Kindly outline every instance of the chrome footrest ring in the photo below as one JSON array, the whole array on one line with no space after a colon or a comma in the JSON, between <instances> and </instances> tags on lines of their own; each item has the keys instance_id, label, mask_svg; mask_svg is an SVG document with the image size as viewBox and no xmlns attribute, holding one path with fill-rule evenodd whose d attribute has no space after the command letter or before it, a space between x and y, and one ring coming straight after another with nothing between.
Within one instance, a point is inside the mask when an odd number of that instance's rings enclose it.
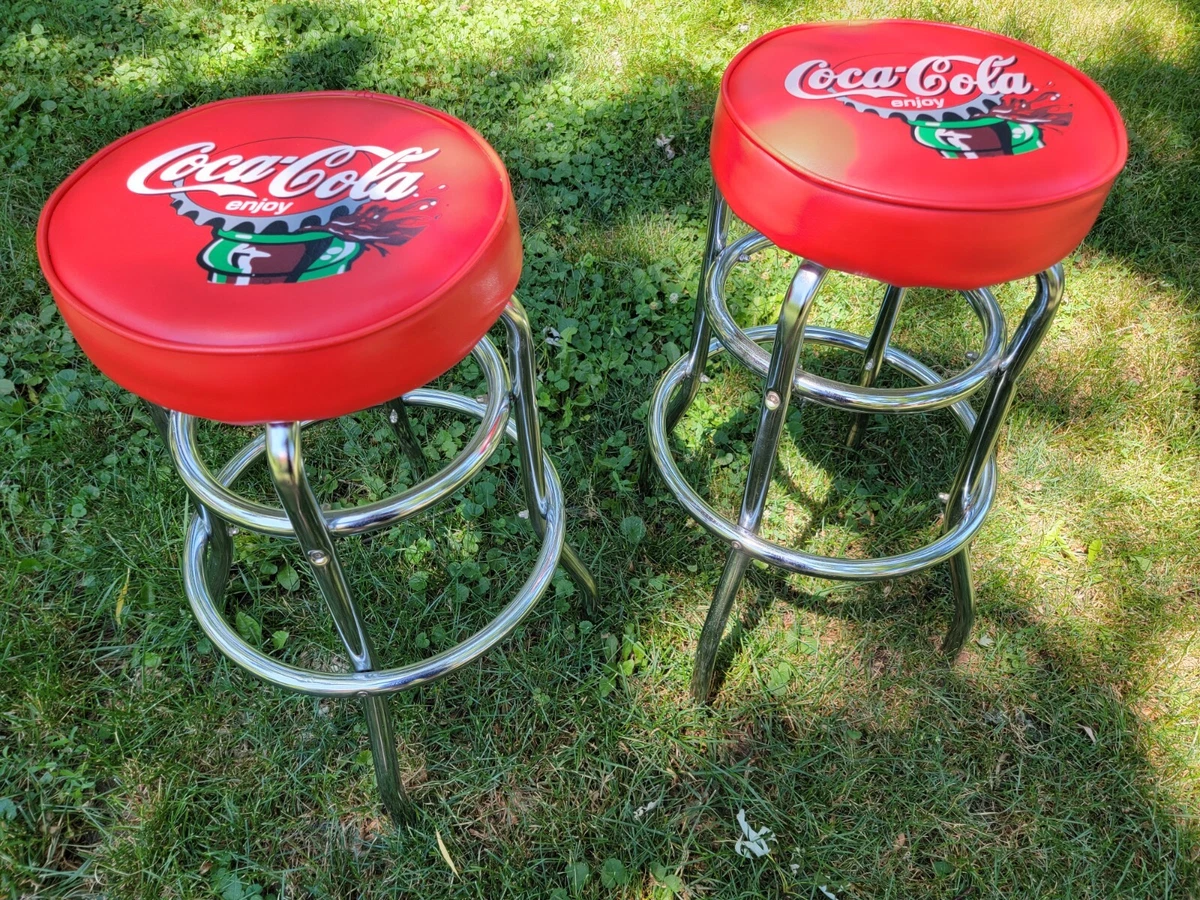
<instances>
[{"instance_id":1,"label":"chrome footrest ring","mask_svg":"<svg viewBox=\"0 0 1200 900\"><path fill-rule=\"evenodd\" d=\"M561 484L550 458L543 453L547 498L545 514L546 532L533 571L516 596L485 628L455 647L418 662L399 667L358 673L321 673L280 662L246 643L224 617L209 585L206 558L210 538L206 517L198 513L192 520L186 537L183 570L185 591L194 614L205 634L227 658L248 672L276 686L311 695L337 697L388 693L409 689L437 679L473 661L507 636L527 615L550 584L564 546L565 529L564 500ZM472 415L486 422L493 406L451 393L422 389L404 397L408 403L435 407ZM262 441L248 446L219 473L221 487L227 491L245 467L262 452ZM517 441L516 424L509 422L503 432L510 440ZM429 481L436 481L447 469Z\"/></svg>"},{"instance_id":2,"label":"chrome footrest ring","mask_svg":"<svg viewBox=\"0 0 1200 900\"><path fill-rule=\"evenodd\" d=\"M477 432L452 462L424 481L396 495L359 507L323 511L327 528L335 536L364 533L384 528L434 505L474 477L491 456L503 436L511 409L511 386L507 369L495 345L485 336L471 352L483 371L487 387L487 400ZM191 493L216 516L240 527L263 534L292 538L293 527L282 509L247 500L229 489L223 475L215 477L200 458L195 436L197 419L174 411L170 415L170 450L177 471ZM417 406L445 406L446 399L458 396L430 389L419 389L403 396L406 404ZM226 467L243 466L264 451L265 436L246 446Z\"/></svg>"},{"instance_id":3,"label":"chrome footrest ring","mask_svg":"<svg viewBox=\"0 0 1200 900\"><path fill-rule=\"evenodd\" d=\"M740 552L764 562L803 574L829 579L852 581L875 581L914 573L946 560L974 538L982 526L996 494L997 467L994 455L985 465L976 492L972 496L961 521L934 542L903 554L862 560L822 556L784 548L722 517L690 487L671 454L665 423L666 406L676 387L686 378L688 357L684 355L667 370L653 394L648 415L649 446L655 462L670 491L697 522ZM837 329L806 327L803 339L865 353L867 338ZM941 382L937 373L905 353L889 348L885 358L887 363L925 385ZM977 419L974 410L962 399L949 408L969 434ZM758 326L743 333L753 342L771 341L776 333L775 326ZM713 340L709 348L710 357L726 349L720 340Z\"/></svg>"},{"instance_id":4,"label":"chrome footrest ring","mask_svg":"<svg viewBox=\"0 0 1200 900\"><path fill-rule=\"evenodd\" d=\"M984 332L983 347L978 358L965 370L947 379L937 376L915 388L888 389L851 385L823 378L798 370L795 375L794 390L803 397L826 406L866 412L900 412L929 411L950 406L968 397L992 375L1000 364L1005 345L1006 326L1002 311L991 292L983 288L961 292L977 314ZM713 327L725 347L739 363L762 377L766 377L770 356L732 318L725 301L725 285L735 265L755 253L775 245L759 232L752 232L729 245L714 261L708 273L707 310Z\"/></svg>"}]
</instances>

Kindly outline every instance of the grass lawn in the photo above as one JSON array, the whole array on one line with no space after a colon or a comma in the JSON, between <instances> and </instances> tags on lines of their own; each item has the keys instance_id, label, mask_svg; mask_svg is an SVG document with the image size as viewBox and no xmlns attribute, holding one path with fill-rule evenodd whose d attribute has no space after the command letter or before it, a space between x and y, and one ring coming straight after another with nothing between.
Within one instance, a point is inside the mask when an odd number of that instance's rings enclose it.
<instances>
[{"instance_id":1,"label":"grass lawn","mask_svg":"<svg viewBox=\"0 0 1200 900\"><path fill-rule=\"evenodd\" d=\"M201 0L6 0L0 15L0 895L103 898L658 897L1200 898L1200 4L1193 0L735 2L602 0L592 3ZM130 130L199 103L235 95L324 88L370 89L412 97L472 122L502 154L514 179L526 248L521 292L540 335L542 423L570 503L570 536L602 583L603 613L589 622L564 575L517 633L477 665L393 701L406 783L425 812L416 826L399 830L381 817L359 708L272 690L227 664L203 637L185 604L179 567L189 503L142 409L83 359L57 314L34 257L34 222L50 191L87 156ZM1020 389L1001 448L998 505L974 547L982 614L967 652L951 667L935 652L951 608L945 568L876 586L847 586L753 569L736 606L721 689L711 709L689 700L690 657L725 554L660 486L643 498L634 485L649 391L686 342L707 214L709 121L723 65L755 35L797 20L885 16L929 17L993 29L1039 45L1086 71L1112 94L1130 126L1131 159L1090 238L1068 261L1065 305ZM366 593L375 641L394 664L447 647L491 619L535 556L508 451L435 516L346 547L350 574ZM860 452L840 448L848 416L812 407L793 411L767 514L766 534L830 552L865 554L911 547L931 533L963 439L947 414L875 420ZM280 658L309 666L342 667L333 630L293 545L241 535L228 613ZM684 470L727 512L737 506L758 399L754 379L720 361L675 437ZM323 499L351 503L385 495L412 477L380 412L316 428L310 468ZM980 332L963 303L933 291L914 293L901 315L895 343L944 369L961 369ZM736 311L744 323L770 321L793 263L768 252L735 277ZM869 330L881 290L863 280L831 275L812 321ZM468 423L431 413L415 419L431 462L454 455ZM735 854L740 812L777 838L761 860ZM210 427L202 440L214 462L248 439L245 431ZM137 225L96 216L96 241L138 240ZM813 349L805 367L850 376L853 359ZM998 291L1012 322L1028 302L1029 284ZM468 363L442 380L471 394L479 372Z\"/></svg>"}]
</instances>

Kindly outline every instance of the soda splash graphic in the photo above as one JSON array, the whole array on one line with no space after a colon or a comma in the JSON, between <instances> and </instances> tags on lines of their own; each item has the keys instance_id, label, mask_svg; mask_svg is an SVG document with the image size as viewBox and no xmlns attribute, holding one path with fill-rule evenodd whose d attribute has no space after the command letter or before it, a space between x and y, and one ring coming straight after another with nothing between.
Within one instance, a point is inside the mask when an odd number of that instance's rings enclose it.
<instances>
[{"instance_id":1,"label":"soda splash graphic","mask_svg":"<svg viewBox=\"0 0 1200 900\"><path fill-rule=\"evenodd\" d=\"M991 116L1017 122L1040 126L1046 125L1066 128L1071 122L1073 115L1069 108L1056 104L1061 95L1057 92L1047 91L1030 100L1014 96L1007 97L1004 103L988 112Z\"/></svg>"},{"instance_id":2,"label":"soda splash graphic","mask_svg":"<svg viewBox=\"0 0 1200 900\"><path fill-rule=\"evenodd\" d=\"M387 256L387 247L400 247L423 231L431 217L417 211L422 206L428 207L429 203L418 198L399 206L378 204L371 204L361 207L347 215L332 219L326 224L300 230L331 234L343 240L378 250L381 256Z\"/></svg>"}]
</instances>

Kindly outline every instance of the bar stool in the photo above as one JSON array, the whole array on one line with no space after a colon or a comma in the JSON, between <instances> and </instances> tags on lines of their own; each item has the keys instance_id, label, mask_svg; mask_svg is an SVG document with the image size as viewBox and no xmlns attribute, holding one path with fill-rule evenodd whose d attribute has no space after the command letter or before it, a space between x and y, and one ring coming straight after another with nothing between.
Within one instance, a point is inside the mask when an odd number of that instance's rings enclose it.
<instances>
[{"instance_id":1,"label":"bar stool","mask_svg":"<svg viewBox=\"0 0 1200 900\"><path fill-rule=\"evenodd\" d=\"M113 380L145 400L198 511L187 532L183 565L185 593L204 633L231 661L274 685L316 696L362 698L378 786L386 809L400 819L413 813L402 787L386 695L433 681L468 663L502 640L542 597L560 560L590 605L596 601L596 586L578 556L564 543L564 500L559 478L541 446L536 403L533 341L528 316L513 295L522 267L517 212L503 163L477 132L448 115L403 99L368 93L327 92L234 99L198 107L139 130L95 154L60 186L41 213L38 256L59 308L84 352ZM453 648L406 666L383 668L336 552L336 538L378 531L434 506L478 473L505 437L516 442L531 525L542 545L533 571L512 601L482 630ZM243 640L221 610L238 528L299 540L350 660L352 673L315 672L284 663ZM300 431L314 421L346 415L383 404L420 482L394 496L351 509L323 509L306 477ZM435 407L479 419L479 428L453 462L431 477L407 416L408 406ZM265 425L264 433L213 474L200 457L195 437L198 418L239 425ZM487 380L485 401L421 387L472 354ZM282 508L251 501L231 489L241 473L263 455ZM486 334L498 319L505 323L511 372Z\"/></svg>"},{"instance_id":2,"label":"bar stool","mask_svg":"<svg viewBox=\"0 0 1200 900\"><path fill-rule=\"evenodd\" d=\"M968 551L996 495L996 442L1018 379L1051 323L1064 289L1061 262L1090 229L1127 155L1125 128L1112 101L1087 76L1036 48L999 35L934 22L896 21L798 25L764 35L738 53L724 74L714 117L711 150L715 186L689 352L668 369L653 394L648 420L649 456L643 460L642 483L647 486L650 456L672 492L697 522L731 546L699 642L691 689L699 701L710 696L718 647L736 594L751 558L815 577L859 581L895 578L950 560L955 607L943 650L954 658L969 635L976 609ZM758 536L778 445L793 390L806 400L856 413L848 443L859 442L869 414L950 409L970 436L946 509L942 536L918 550L875 559L835 559L781 547ZM766 381L739 520L725 520L687 483L672 456L668 436L695 396L709 355L724 351ZM958 289L981 320L984 346L968 369L945 379L888 342L907 287ZM724 284L738 262L771 245L801 257L775 327L740 328L727 309ZM828 269L866 276L888 286L871 336L804 325ZM845 384L805 373L798 365L804 340L863 353L860 384ZM1001 308L985 286L1037 276L1036 294L1010 342ZM873 386L884 363L912 378L917 387L882 389ZM731 244L727 238L732 213L756 230ZM986 383L990 385L978 415L967 400Z\"/></svg>"}]
</instances>

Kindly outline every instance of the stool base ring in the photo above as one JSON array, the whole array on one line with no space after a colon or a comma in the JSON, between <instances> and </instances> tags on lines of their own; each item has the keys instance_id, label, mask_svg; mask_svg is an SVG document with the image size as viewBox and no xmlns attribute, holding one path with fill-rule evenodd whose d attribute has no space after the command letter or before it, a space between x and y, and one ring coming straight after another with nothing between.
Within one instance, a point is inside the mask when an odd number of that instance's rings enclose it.
<instances>
[{"instance_id":1,"label":"stool base ring","mask_svg":"<svg viewBox=\"0 0 1200 900\"><path fill-rule=\"evenodd\" d=\"M454 460L433 475L394 496L353 508L322 511L326 526L333 535L357 534L382 529L431 506L473 478L501 440L511 409L510 380L502 359L492 342L485 336L471 352L486 378L487 404L478 429ZM293 526L283 509L246 500L228 489L219 477L215 477L200 457L196 441L197 418L172 411L169 416L167 440L176 468L188 489L201 505L228 522L259 533L284 537L293 537ZM265 435L247 445L229 464L239 462L243 467L265 450ZM428 405L427 399L443 395L423 387L404 396L402 405ZM397 414L397 403L388 403L389 413ZM303 423L306 428L316 420Z\"/></svg>"},{"instance_id":2,"label":"stool base ring","mask_svg":"<svg viewBox=\"0 0 1200 900\"><path fill-rule=\"evenodd\" d=\"M211 538L207 516L195 515L187 534L183 568L186 596L203 631L225 656L248 672L276 686L315 696L346 697L402 691L433 681L469 663L499 642L525 617L549 585L562 552L565 537L564 502L561 484L549 457L542 454L549 500L545 510L546 534L533 572L516 596L487 627L455 647L424 660L401 667L364 672L342 673L319 673L286 664L250 646L226 620L219 607L219 590L209 582L214 576L206 564ZM440 391L420 390L405 396L409 405L430 406L482 417L486 407L475 400ZM222 485L228 489L257 454L240 453L218 476ZM508 439L517 440L516 426L510 422L506 430ZM218 519L214 527L223 527Z\"/></svg>"},{"instance_id":3,"label":"stool base ring","mask_svg":"<svg viewBox=\"0 0 1200 900\"><path fill-rule=\"evenodd\" d=\"M649 445L656 467L674 496L701 525L745 555L802 574L829 579L853 581L876 581L912 574L949 559L976 536L996 495L996 463L993 457L985 464L977 487L964 511L961 521L931 544L902 554L865 560L845 559L816 555L782 547L722 517L693 490L682 474L671 453L666 425L666 406L676 387L687 377L687 357L683 357L666 371L653 395L648 418ZM840 330L808 326L803 339L865 353L869 342L865 337ZM942 381L935 372L905 353L888 347L884 361L925 385ZM977 418L967 401L960 401L949 408L969 434ZM760 326L744 332L756 343L774 340L775 326ZM718 340L713 340L708 349L709 358L726 349Z\"/></svg>"},{"instance_id":4,"label":"stool base ring","mask_svg":"<svg viewBox=\"0 0 1200 900\"><path fill-rule=\"evenodd\" d=\"M1005 347L1006 323L996 298L987 288L959 291L976 314L983 331L982 345L977 356L965 370L950 377L926 381L914 388L885 389L875 388L869 383L857 386L822 378L800 370L794 373L794 389L813 401L827 406L869 412L906 412L929 411L950 406L974 393L994 374L1000 364ZM704 295L708 320L731 356L761 377L767 374L768 356L735 322L726 305L725 286L734 266L756 253L775 245L758 232L751 232L717 253L709 270L707 288ZM874 355L868 349L868 341L864 340L861 352L869 358Z\"/></svg>"}]
</instances>

